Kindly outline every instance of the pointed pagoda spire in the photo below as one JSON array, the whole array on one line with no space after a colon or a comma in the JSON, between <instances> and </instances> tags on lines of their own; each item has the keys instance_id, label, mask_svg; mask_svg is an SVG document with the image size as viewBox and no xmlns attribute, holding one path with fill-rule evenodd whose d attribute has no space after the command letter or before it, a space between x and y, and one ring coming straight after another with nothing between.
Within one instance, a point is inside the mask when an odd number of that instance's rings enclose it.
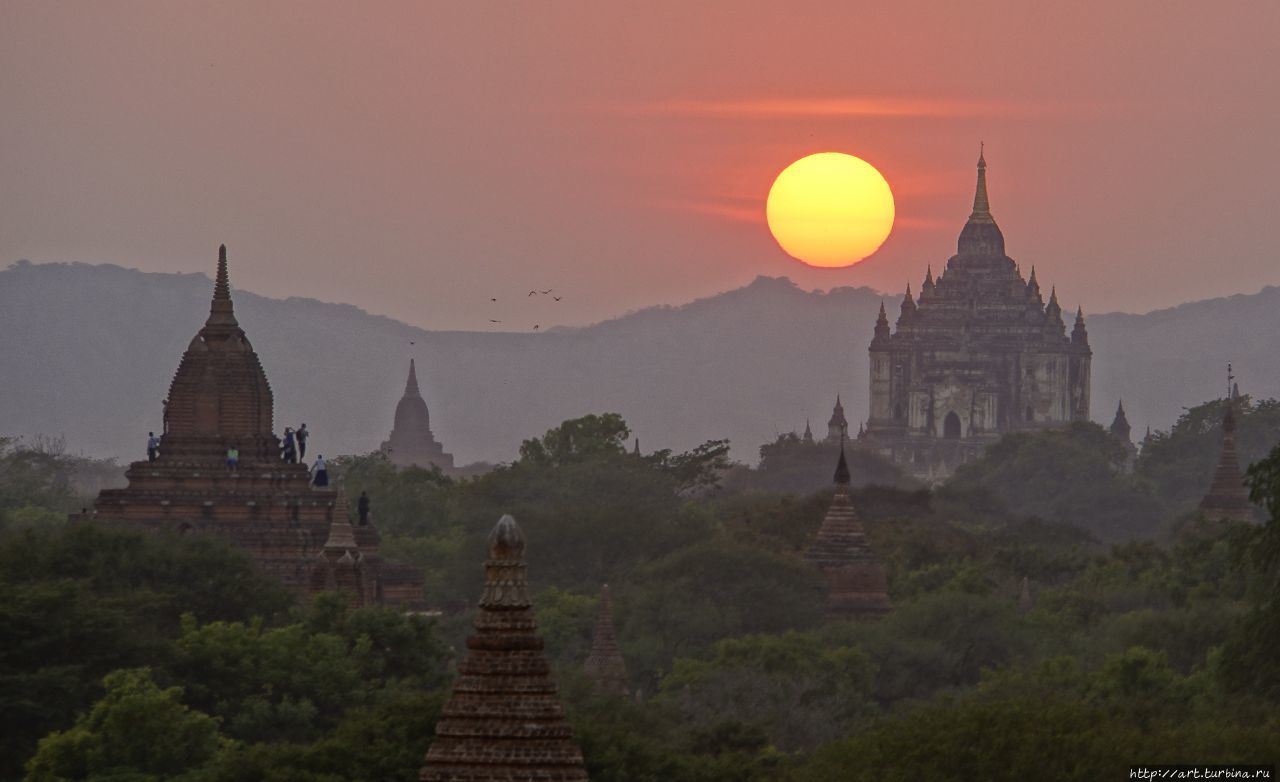
<instances>
[{"instance_id":1,"label":"pointed pagoda spire","mask_svg":"<svg viewBox=\"0 0 1280 782\"><path fill-rule=\"evenodd\" d=\"M1062 319L1062 312L1061 307L1056 296L1056 286L1051 289L1051 295L1045 311L1046 317L1046 324L1051 327L1061 327L1061 330L1065 330L1065 325Z\"/></svg>"},{"instance_id":2,"label":"pointed pagoda spire","mask_svg":"<svg viewBox=\"0 0 1280 782\"><path fill-rule=\"evenodd\" d=\"M828 422L828 432L826 440L829 442L837 442L841 441L847 436L848 426L840 396L841 395L837 394L833 412Z\"/></svg>"},{"instance_id":3,"label":"pointed pagoda spire","mask_svg":"<svg viewBox=\"0 0 1280 782\"><path fill-rule=\"evenodd\" d=\"M814 442L814 440L809 419L806 419L806 425L802 437L802 441L810 444Z\"/></svg>"},{"instance_id":4,"label":"pointed pagoda spire","mask_svg":"<svg viewBox=\"0 0 1280 782\"><path fill-rule=\"evenodd\" d=\"M984 145L980 145L980 154L977 165L977 180L973 205L973 210L969 218L969 222L978 222L995 223L991 214L987 189L986 170L987 166L984 155Z\"/></svg>"},{"instance_id":5,"label":"pointed pagoda spire","mask_svg":"<svg viewBox=\"0 0 1280 782\"><path fill-rule=\"evenodd\" d=\"M1112 423L1109 430L1112 434L1127 444L1131 442L1130 438L1131 428L1125 413L1122 400L1120 400Z\"/></svg>"},{"instance_id":6,"label":"pointed pagoda spire","mask_svg":"<svg viewBox=\"0 0 1280 782\"><path fill-rule=\"evenodd\" d=\"M977 168L977 180L972 211L960 235L957 246L958 254L962 256L1003 257L1005 251L1004 238L991 213L987 189L986 167L984 151L981 147Z\"/></svg>"},{"instance_id":7,"label":"pointed pagoda spire","mask_svg":"<svg viewBox=\"0 0 1280 782\"><path fill-rule=\"evenodd\" d=\"M420 390L416 372L415 359L411 358L410 363L409 371L406 383L405 392L405 396L420 396Z\"/></svg>"},{"instance_id":8,"label":"pointed pagoda spire","mask_svg":"<svg viewBox=\"0 0 1280 782\"><path fill-rule=\"evenodd\" d=\"M1078 306L1076 317L1071 338L1073 344L1088 347L1088 337L1083 314L1082 306Z\"/></svg>"},{"instance_id":9,"label":"pointed pagoda spire","mask_svg":"<svg viewBox=\"0 0 1280 782\"><path fill-rule=\"evenodd\" d=\"M237 327L238 323L235 317L230 292L227 256L225 244L220 245L215 282L209 317L206 322L207 327Z\"/></svg>"},{"instance_id":10,"label":"pointed pagoda spire","mask_svg":"<svg viewBox=\"0 0 1280 782\"><path fill-rule=\"evenodd\" d=\"M486 781L539 782L588 782L583 758L556 692L527 589L524 535L512 517L505 514L489 536L489 556L485 563L485 584L471 636L448 702L444 707L419 777L422 782Z\"/></svg>"},{"instance_id":11,"label":"pointed pagoda spire","mask_svg":"<svg viewBox=\"0 0 1280 782\"><path fill-rule=\"evenodd\" d=\"M638 437L634 439L633 456L641 456L640 443Z\"/></svg>"},{"instance_id":12,"label":"pointed pagoda spire","mask_svg":"<svg viewBox=\"0 0 1280 782\"><path fill-rule=\"evenodd\" d=\"M928 265L927 270L926 277L922 285L922 298L925 293L933 292L935 286L935 281L932 274L931 265Z\"/></svg>"},{"instance_id":13,"label":"pointed pagoda spire","mask_svg":"<svg viewBox=\"0 0 1280 782\"><path fill-rule=\"evenodd\" d=\"M833 479L838 491L842 491L847 492L851 479L850 472L847 463L844 445L842 440L840 447L839 457Z\"/></svg>"},{"instance_id":14,"label":"pointed pagoda spire","mask_svg":"<svg viewBox=\"0 0 1280 782\"><path fill-rule=\"evenodd\" d=\"M586 674L593 679L602 690L612 694L625 697L631 693L625 663L618 643L612 616L612 606L610 588L606 584L602 587L593 635L592 647L583 667Z\"/></svg>"},{"instance_id":15,"label":"pointed pagoda spire","mask_svg":"<svg viewBox=\"0 0 1280 782\"><path fill-rule=\"evenodd\" d=\"M890 338L890 329L884 304L882 300L880 306L878 315L874 330L874 335L873 340L882 340Z\"/></svg>"},{"instance_id":16,"label":"pointed pagoda spire","mask_svg":"<svg viewBox=\"0 0 1280 782\"><path fill-rule=\"evenodd\" d=\"M902 324L912 319L917 310L917 306L911 292L910 284L908 283L906 287L906 291L900 307L900 315L898 320L898 324Z\"/></svg>"},{"instance_id":17,"label":"pointed pagoda spire","mask_svg":"<svg viewBox=\"0 0 1280 782\"><path fill-rule=\"evenodd\" d=\"M816 536L804 554L805 559L823 572L828 581L827 614L829 619L852 619L880 616L889 611L890 605L887 589L887 577L883 566L870 547L865 531L850 498L848 488L850 477L842 443L834 477L835 491L831 505Z\"/></svg>"}]
</instances>

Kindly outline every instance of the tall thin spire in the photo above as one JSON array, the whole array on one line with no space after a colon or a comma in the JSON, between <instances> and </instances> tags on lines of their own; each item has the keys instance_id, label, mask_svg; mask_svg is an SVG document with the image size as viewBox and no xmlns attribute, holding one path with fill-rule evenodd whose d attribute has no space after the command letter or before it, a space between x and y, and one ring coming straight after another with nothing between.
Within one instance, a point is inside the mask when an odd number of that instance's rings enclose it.
<instances>
[{"instance_id":1,"label":"tall thin spire","mask_svg":"<svg viewBox=\"0 0 1280 782\"><path fill-rule=\"evenodd\" d=\"M833 480L837 487L837 491L847 491L851 481L851 477L846 458L843 439L841 441L839 457Z\"/></svg>"},{"instance_id":2,"label":"tall thin spire","mask_svg":"<svg viewBox=\"0 0 1280 782\"><path fill-rule=\"evenodd\" d=\"M415 360L411 358L409 371L405 389L405 395L420 395L420 391L416 374Z\"/></svg>"},{"instance_id":3,"label":"tall thin spire","mask_svg":"<svg viewBox=\"0 0 1280 782\"><path fill-rule=\"evenodd\" d=\"M228 266L225 243L219 247L219 252L214 291L210 309L210 315L205 326L225 326L236 327L238 323L234 315L230 292Z\"/></svg>"},{"instance_id":4,"label":"tall thin spire","mask_svg":"<svg viewBox=\"0 0 1280 782\"><path fill-rule=\"evenodd\" d=\"M987 165L985 161L983 146L980 145L980 154L977 165L977 182L975 192L973 208L969 220L977 222L994 222L991 214L987 188L986 173Z\"/></svg>"}]
</instances>

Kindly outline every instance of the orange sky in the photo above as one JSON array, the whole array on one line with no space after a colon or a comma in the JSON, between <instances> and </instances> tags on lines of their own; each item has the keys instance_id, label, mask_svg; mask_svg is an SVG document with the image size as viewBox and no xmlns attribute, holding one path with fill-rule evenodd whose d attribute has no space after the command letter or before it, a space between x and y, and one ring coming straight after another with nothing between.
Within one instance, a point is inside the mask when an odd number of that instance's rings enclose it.
<instances>
[{"instance_id":1,"label":"orange sky","mask_svg":"<svg viewBox=\"0 0 1280 782\"><path fill-rule=\"evenodd\" d=\"M676 303L744 284L759 274L788 275L807 288L865 284L895 292L946 262L969 210L978 140L986 141L992 204L1012 256L1087 311L1142 310L1279 283L1280 108L1274 98L1280 3L725 2L721 3L164 3L58 4L8 1L0 13L0 262L83 260L165 271L211 271L218 243L230 245L234 285L264 293L346 301L429 328L488 329L587 323L653 303ZM791 260L774 244L763 221L764 200L775 173L804 154L828 150L852 153L880 167L897 194L898 226L878 255L851 270L810 270ZM555 288L564 301L524 297L532 287Z\"/></svg>"}]
</instances>

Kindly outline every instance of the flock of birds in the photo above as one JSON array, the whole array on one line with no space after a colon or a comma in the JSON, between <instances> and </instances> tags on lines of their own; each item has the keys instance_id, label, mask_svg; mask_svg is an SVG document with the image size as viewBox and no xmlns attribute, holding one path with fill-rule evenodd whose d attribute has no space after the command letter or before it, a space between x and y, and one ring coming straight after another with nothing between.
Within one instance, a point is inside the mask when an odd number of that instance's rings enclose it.
<instances>
[{"instance_id":1,"label":"flock of birds","mask_svg":"<svg viewBox=\"0 0 1280 782\"><path fill-rule=\"evenodd\" d=\"M564 297L553 295L554 289L539 290L535 289L528 292L526 298L541 295L551 295L552 299L557 302L561 301ZM489 324L501 324L503 321L499 319L495 319L489 318ZM536 331L540 330L540 324L534 324L531 330ZM490 303L498 303L498 298L491 296Z\"/></svg>"}]
</instances>

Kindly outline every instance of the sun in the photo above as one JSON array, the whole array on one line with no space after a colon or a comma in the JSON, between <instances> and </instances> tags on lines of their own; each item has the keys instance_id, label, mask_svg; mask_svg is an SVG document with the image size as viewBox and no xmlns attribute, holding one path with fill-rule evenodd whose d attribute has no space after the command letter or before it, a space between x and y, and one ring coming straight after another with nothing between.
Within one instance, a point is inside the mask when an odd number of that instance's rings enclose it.
<instances>
[{"instance_id":1,"label":"sun","mask_svg":"<svg viewBox=\"0 0 1280 782\"><path fill-rule=\"evenodd\" d=\"M807 156L792 163L777 176L768 195L766 213L769 228L783 250L796 259L816 267L834 268L852 266L873 254L886 240L892 228L895 216L894 198L887 181L878 170L858 157L838 152L824 152Z\"/></svg>"}]
</instances>

